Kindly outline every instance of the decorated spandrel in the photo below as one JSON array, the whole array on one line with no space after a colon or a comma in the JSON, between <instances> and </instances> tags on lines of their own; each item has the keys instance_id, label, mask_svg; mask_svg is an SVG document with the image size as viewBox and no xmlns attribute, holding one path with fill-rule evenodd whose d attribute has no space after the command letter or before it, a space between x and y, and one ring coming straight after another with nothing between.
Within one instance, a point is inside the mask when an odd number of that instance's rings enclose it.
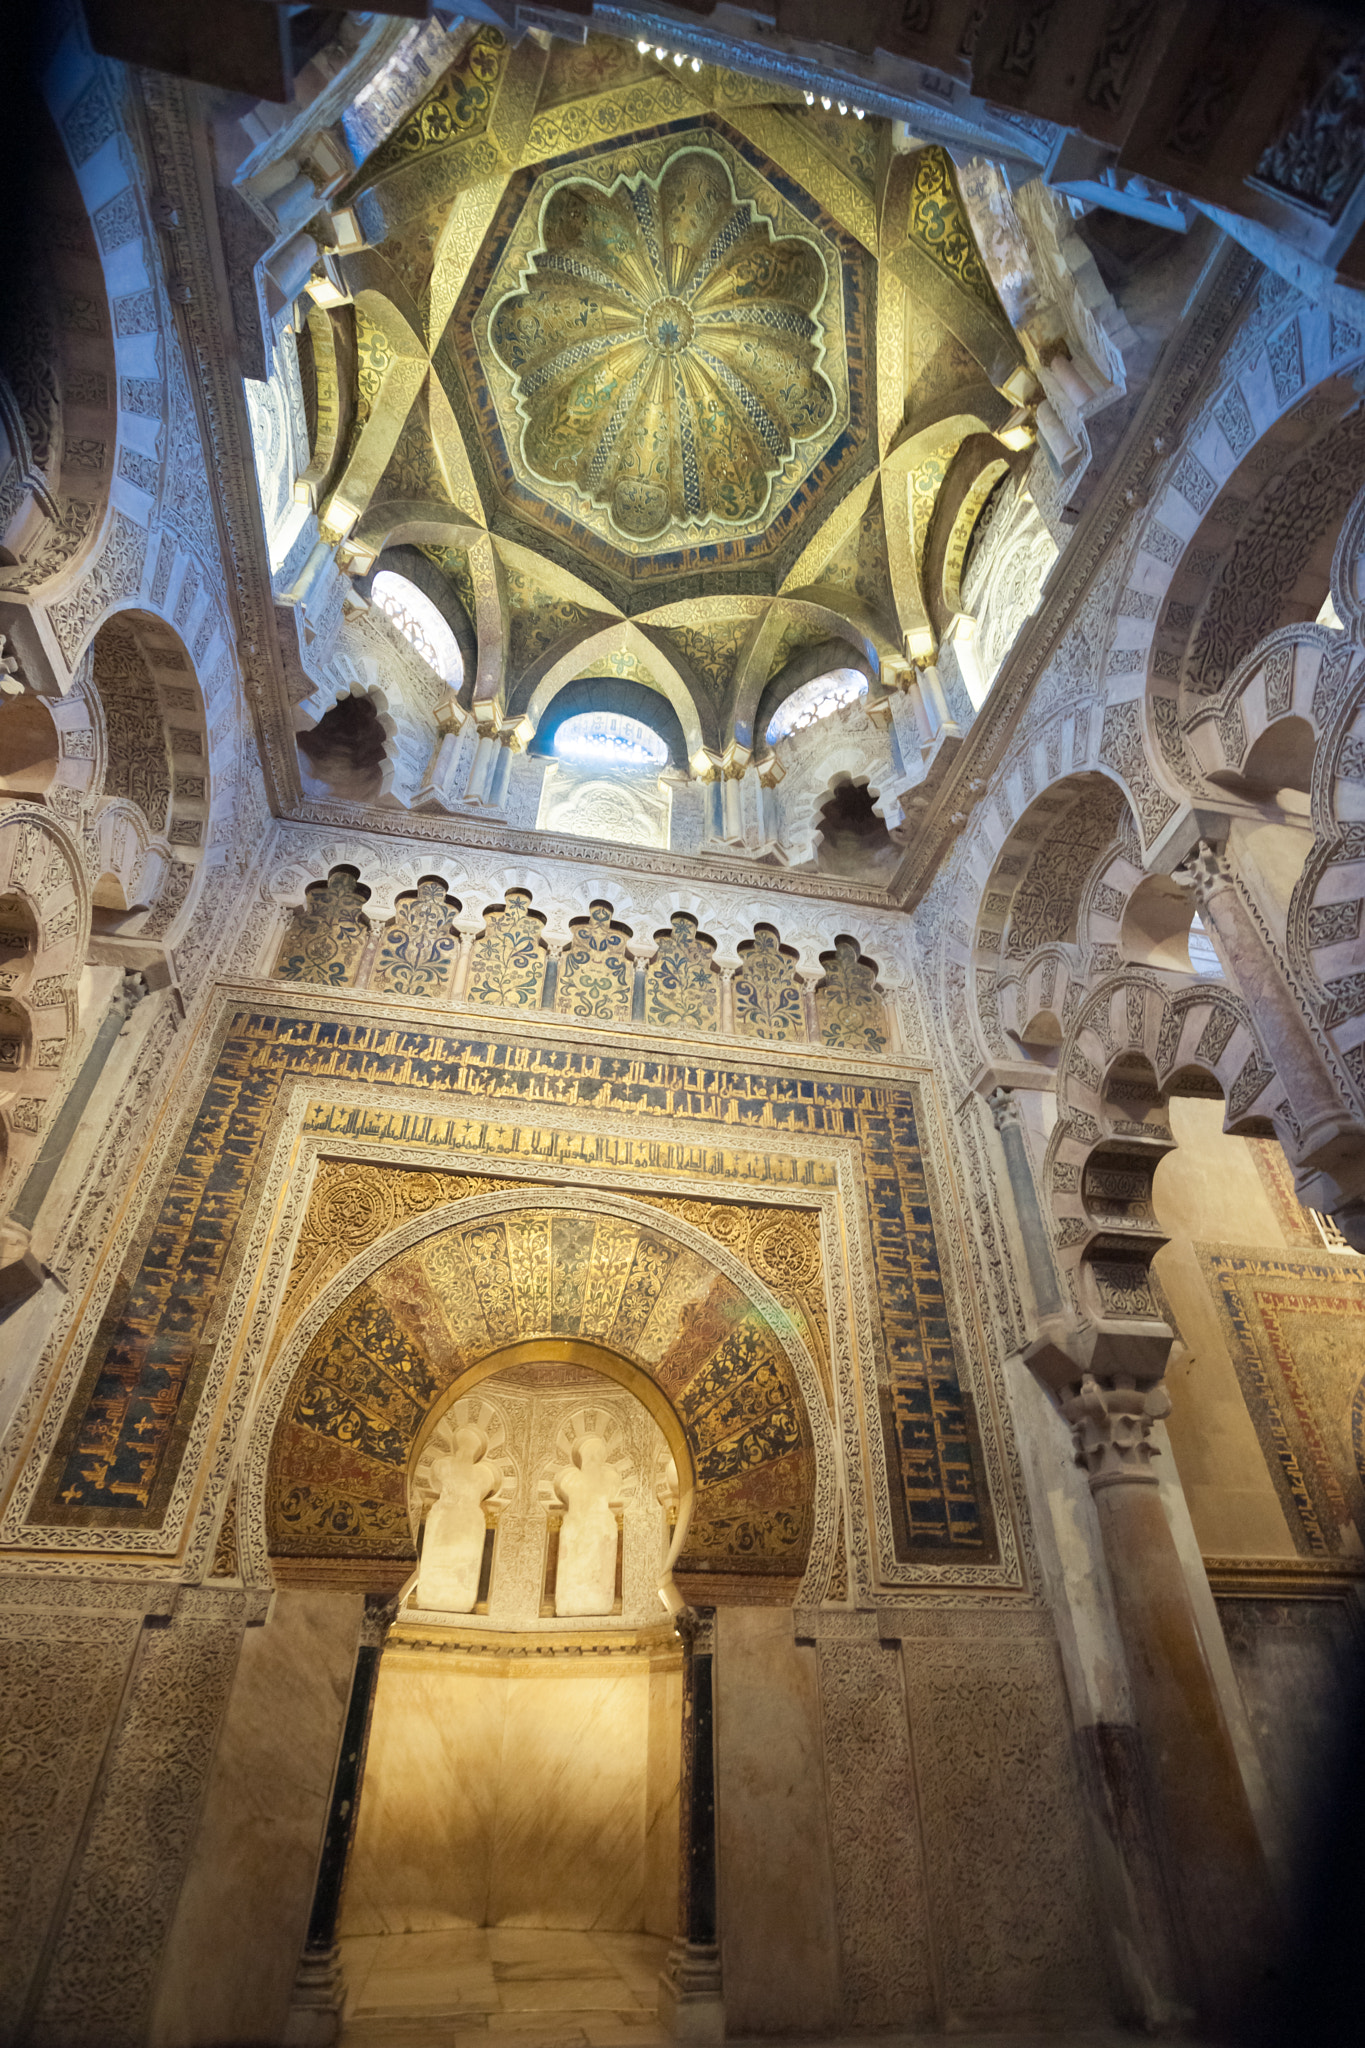
<instances>
[{"instance_id":1,"label":"decorated spandrel","mask_svg":"<svg viewBox=\"0 0 1365 2048\"><path fill-rule=\"evenodd\" d=\"M733 983L734 1024L737 1034L779 1041L802 1039L805 1035L800 988L794 964L781 947L777 933L770 927L758 926L753 941L741 949L741 964Z\"/></svg>"},{"instance_id":2,"label":"decorated spandrel","mask_svg":"<svg viewBox=\"0 0 1365 2048\"><path fill-rule=\"evenodd\" d=\"M877 991L875 965L861 957L856 942L849 937L836 938L834 954L821 956L827 975L816 991L815 1000L821 1042L840 1050L882 1052L890 1043L885 1005Z\"/></svg>"},{"instance_id":3,"label":"decorated spandrel","mask_svg":"<svg viewBox=\"0 0 1365 2048\"><path fill-rule=\"evenodd\" d=\"M370 930L362 911L369 892L361 889L352 870L336 867L324 883L311 886L306 893L306 909L293 911L273 972L276 978L335 987L349 985L354 979Z\"/></svg>"},{"instance_id":4,"label":"decorated spandrel","mask_svg":"<svg viewBox=\"0 0 1365 2048\"><path fill-rule=\"evenodd\" d=\"M574 923L572 941L560 962L556 1006L560 1012L578 1018L611 1021L630 1017L634 967L627 952L624 934L612 928L610 904L593 903L587 920Z\"/></svg>"},{"instance_id":5,"label":"decorated spandrel","mask_svg":"<svg viewBox=\"0 0 1365 2048\"><path fill-rule=\"evenodd\" d=\"M673 914L670 931L659 939L657 953L646 967L645 1023L669 1029L714 1032L718 1024L718 978L711 962L715 943L699 934L696 920L683 912Z\"/></svg>"},{"instance_id":6,"label":"decorated spandrel","mask_svg":"<svg viewBox=\"0 0 1365 2048\"><path fill-rule=\"evenodd\" d=\"M448 992L458 941L452 924L460 905L447 895L444 881L428 877L419 883L415 892L398 898L394 919L387 927L370 985L400 997L437 1000Z\"/></svg>"},{"instance_id":7,"label":"decorated spandrel","mask_svg":"<svg viewBox=\"0 0 1365 2048\"><path fill-rule=\"evenodd\" d=\"M541 1004L548 955L542 942L543 920L531 913L529 891L509 889L504 906L487 911L484 932L474 944L467 996L467 1000L516 1008L535 1008Z\"/></svg>"}]
</instances>

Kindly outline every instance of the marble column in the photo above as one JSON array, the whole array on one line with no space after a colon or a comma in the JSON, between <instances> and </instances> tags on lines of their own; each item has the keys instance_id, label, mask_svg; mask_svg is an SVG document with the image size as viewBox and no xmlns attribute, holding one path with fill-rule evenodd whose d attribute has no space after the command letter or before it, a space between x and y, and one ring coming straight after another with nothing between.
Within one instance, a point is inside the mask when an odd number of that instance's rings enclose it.
<instances>
[{"instance_id":1,"label":"marble column","mask_svg":"<svg viewBox=\"0 0 1365 2048\"><path fill-rule=\"evenodd\" d=\"M1077 1462L1089 1477L1158 1815L1189 1980L1205 2025L1234 2025L1249 2012L1276 1950L1277 1924L1262 1847L1212 1673L1206 1660L1184 1573L1151 1466L1153 1424L1169 1411L1170 1400L1160 1380L1143 1383L1129 1373L1104 1371L1105 1338L1100 1335L1086 1370L1061 1397L1060 1408L1073 1430Z\"/></svg>"},{"instance_id":2,"label":"marble column","mask_svg":"<svg viewBox=\"0 0 1365 2048\"><path fill-rule=\"evenodd\" d=\"M1365 1137L1332 1081L1324 1053L1252 911L1237 888L1226 858L1205 840L1173 878L1191 890L1231 980L1251 1011L1296 1126L1295 1181L1300 1200L1309 1206L1337 1214L1349 1242L1365 1250Z\"/></svg>"},{"instance_id":3,"label":"marble column","mask_svg":"<svg viewBox=\"0 0 1365 2048\"><path fill-rule=\"evenodd\" d=\"M659 2017L677 2039L720 2042L725 2034L721 1957L718 1943L714 1731L714 1611L684 1608L673 1618L684 1648L678 1929L659 1981Z\"/></svg>"},{"instance_id":4,"label":"marble column","mask_svg":"<svg viewBox=\"0 0 1365 2048\"><path fill-rule=\"evenodd\" d=\"M298 1967L284 2039L285 2048L327 2048L338 2039L345 1991L336 1939L336 1929L364 1774L377 1677L384 1639L397 1611L394 1601L378 1602L371 1596L367 1601L316 1878L307 1934Z\"/></svg>"}]
</instances>

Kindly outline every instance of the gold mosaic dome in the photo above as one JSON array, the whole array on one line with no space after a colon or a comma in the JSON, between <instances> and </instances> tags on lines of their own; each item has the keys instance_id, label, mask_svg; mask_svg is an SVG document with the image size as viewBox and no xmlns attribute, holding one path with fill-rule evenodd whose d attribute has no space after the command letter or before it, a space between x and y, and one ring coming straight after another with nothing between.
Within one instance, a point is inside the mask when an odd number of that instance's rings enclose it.
<instances>
[{"instance_id":1,"label":"gold mosaic dome","mask_svg":"<svg viewBox=\"0 0 1365 2048\"><path fill-rule=\"evenodd\" d=\"M673 154L657 177L621 175L609 189L580 176L552 188L540 211L539 236L517 290L500 299L489 320L489 342L512 381L523 465L546 486L570 484L628 543L654 542L710 527L745 529L764 522L778 480L805 446L827 434L839 416L835 392L824 370L824 310L831 291L825 258L813 240L778 234L750 199L738 196L726 163L709 149Z\"/></svg>"}]
</instances>

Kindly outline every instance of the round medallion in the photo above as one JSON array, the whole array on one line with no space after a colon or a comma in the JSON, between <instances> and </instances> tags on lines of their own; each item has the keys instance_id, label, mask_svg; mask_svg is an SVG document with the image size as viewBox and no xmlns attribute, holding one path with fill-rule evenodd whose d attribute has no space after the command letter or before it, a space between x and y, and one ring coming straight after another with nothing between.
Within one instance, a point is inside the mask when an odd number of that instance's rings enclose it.
<instances>
[{"instance_id":1,"label":"round medallion","mask_svg":"<svg viewBox=\"0 0 1365 2048\"><path fill-rule=\"evenodd\" d=\"M650 345L664 355L676 355L690 347L694 334L694 324L691 312L681 299L671 296L660 298L649 310L645 324L645 333Z\"/></svg>"}]
</instances>

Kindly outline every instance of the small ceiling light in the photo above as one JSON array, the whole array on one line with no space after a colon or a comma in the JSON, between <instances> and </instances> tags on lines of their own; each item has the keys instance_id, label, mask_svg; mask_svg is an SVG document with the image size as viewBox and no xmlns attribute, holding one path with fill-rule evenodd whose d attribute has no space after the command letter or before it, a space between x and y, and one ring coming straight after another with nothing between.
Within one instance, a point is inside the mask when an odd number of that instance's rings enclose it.
<instances>
[{"instance_id":1,"label":"small ceiling light","mask_svg":"<svg viewBox=\"0 0 1365 2048\"><path fill-rule=\"evenodd\" d=\"M694 56L691 60L691 68L694 73L699 73L702 67L701 60Z\"/></svg>"},{"instance_id":2,"label":"small ceiling light","mask_svg":"<svg viewBox=\"0 0 1365 2048\"><path fill-rule=\"evenodd\" d=\"M655 46L655 55L657 60L664 61L667 55L666 50L661 46Z\"/></svg>"},{"instance_id":3,"label":"small ceiling light","mask_svg":"<svg viewBox=\"0 0 1365 2048\"><path fill-rule=\"evenodd\" d=\"M831 109L832 102L830 97L821 95L821 105L823 109L827 111Z\"/></svg>"},{"instance_id":4,"label":"small ceiling light","mask_svg":"<svg viewBox=\"0 0 1365 2048\"><path fill-rule=\"evenodd\" d=\"M809 91L804 91L804 97L805 101L808 106L813 106L815 102L815 96L813 92Z\"/></svg>"},{"instance_id":5,"label":"small ceiling light","mask_svg":"<svg viewBox=\"0 0 1365 2048\"><path fill-rule=\"evenodd\" d=\"M846 116L849 110L846 102L840 100L838 103L838 110L841 116Z\"/></svg>"},{"instance_id":6,"label":"small ceiling light","mask_svg":"<svg viewBox=\"0 0 1365 2048\"><path fill-rule=\"evenodd\" d=\"M865 110L855 107L853 110L856 120L862 121L865 117Z\"/></svg>"},{"instance_id":7,"label":"small ceiling light","mask_svg":"<svg viewBox=\"0 0 1365 2048\"><path fill-rule=\"evenodd\" d=\"M637 50L639 54L644 55L648 53L650 46L646 39L641 39L637 41Z\"/></svg>"},{"instance_id":8,"label":"small ceiling light","mask_svg":"<svg viewBox=\"0 0 1365 2048\"><path fill-rule=\"evenodd\" d=\"M675 66L680 66L684 63L685 59L684 53L679 52L674 54L673 59Z\"/></svg>"}]
</instances>

